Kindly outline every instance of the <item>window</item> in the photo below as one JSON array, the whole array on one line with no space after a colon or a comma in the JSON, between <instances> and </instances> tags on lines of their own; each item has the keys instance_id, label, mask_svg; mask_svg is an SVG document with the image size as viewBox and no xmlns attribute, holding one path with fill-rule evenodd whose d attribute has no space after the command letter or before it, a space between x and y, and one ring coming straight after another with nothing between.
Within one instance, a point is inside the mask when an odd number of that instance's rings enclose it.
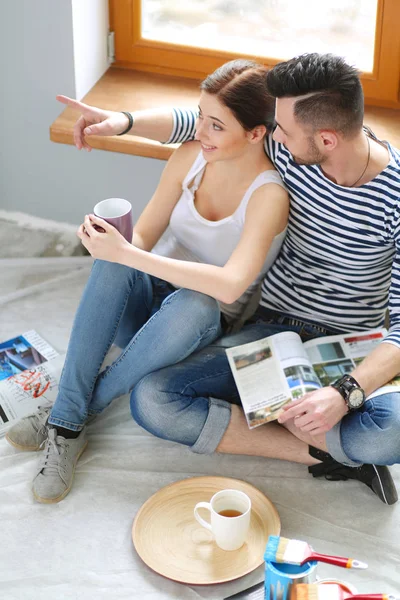
<instances>
[{"instance_id":1,"label":"window","mask_svg":"<svg viewBox=\"0 0 400 600\"><path fill-rule=\"evenodd\" d=\"M236 57L250 57L270 66L304 52L332 52L343 56L362 71L362 80L367 104L399 107L400 57L400 0L302 0L213 0L110 0L110 24L115 33L116 65L141 70L201 79L224 62Z\"/></svg>"}]
</instances>

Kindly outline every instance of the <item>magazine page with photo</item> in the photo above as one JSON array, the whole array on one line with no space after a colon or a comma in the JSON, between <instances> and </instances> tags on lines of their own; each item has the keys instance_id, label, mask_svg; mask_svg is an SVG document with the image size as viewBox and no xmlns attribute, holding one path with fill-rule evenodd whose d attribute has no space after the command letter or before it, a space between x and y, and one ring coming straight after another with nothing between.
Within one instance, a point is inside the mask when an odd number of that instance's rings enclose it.
<instances>
[{"instance_id":1,"label":"magazine page with photo","mask_svg":"<svg viewBox=\"0 0 400 600\"><path fill-rule=\"evenodd\" d=\"M308 392L322 387L309 359L300 337L296 332L283 332L257 341L231 348L226 350L228 359L241 399L246 418L250 429L278 418L284 406Z\"/></svg>"},{"instance_id":2,"label":"magazine page with photo","mask_svg":"<svg viewBox=\"0 0 400 600\"><path fill-rule=\"evenodd\" d=\"M245 415L250 429L277 419L281 413L285 405L319 388L327 386L355 368L384 338L387 333L386 329L381 328L364 332L358 332L317 338L304 343L296 332L282 332L257 341L227 349L227 356L240 396ZM400 375L367 397L372 398L395 390L400 391Z\"/></svg>"},{"instance_id":3,"label":"magazine page with photo","mask_svg":"<svg viewBox=\"0 0 400 600\"><path fill-rule=\"evenodd\" d=\"M321 338L317 338L304 343L304 347L316 373L322 385L327 386L347 373L351 373L358 364L379 345L387 334L387 330L383 328L362 332L354 332L346 334ZM400 391L400 374L384 386L380 387L366 398L371 399L380 395L396 391Z\"/></svg>"}]
</instances>

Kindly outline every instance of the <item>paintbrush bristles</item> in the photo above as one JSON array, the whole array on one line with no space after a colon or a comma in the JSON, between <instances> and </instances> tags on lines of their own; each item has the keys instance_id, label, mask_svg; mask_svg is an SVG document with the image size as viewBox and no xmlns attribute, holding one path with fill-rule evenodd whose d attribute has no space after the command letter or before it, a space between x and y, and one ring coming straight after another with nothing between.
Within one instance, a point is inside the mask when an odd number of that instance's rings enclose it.
<instances>
[{"instance_id":1,"label":"paintbrush bristles","mask_svg":"<svg viewBox=\"0 0 400 600\"><path fill-rule=\"evenodd\" d=\"M291 591L290 600L342 600L343 596L343 593L339 585L335 584L318 585L316 584L298 584L293 586Z\"/></svg>"},{"instance_id":2,"label":"paintbrush bristles","mask_svg":"<svg viewBox=\"0 0 400 600\"><path fill-rule=\"evenodd\" d=\"M322 600L324 596L320 593L321 591L321 586L315 585L301 584L297 584L292 587L291 591L290 600Z\"/></svg>"},{"instance_id":3,"label":"paintbrush bristles","mask_svg":"<svg viewBox=\"0 0 400 600\"><path fill-rule=\"evenodd\" d=\"M288 548L289 543L293 541L286 538L280 538L276 554L276 562L285 562L285 554Z\"/></svg>"},{"instance_id":4,"label":"paintbrush bristles","mask_svg":"<svg viewBox=\"0 0 400 600\"><path fill-rule=\"evenodd\" d=\"M301 564L302 560L307 557L307 549L310 548L307 543L303 541L290 539L277 536L269 536L264 559L270 562L276 562L280 563L285 562L293 564Z\"/></svg>"},{"instance_id":5,"label":"paintbrush bristles","mask_svg":"<svg viewBox=\"0 0 400 600\"><path fill-rule=\"evenodd\" d=\"M276 562L276 555L278 550L278 546L280 541L280 537L278 536L274 536L270 535L268 539L268 540L265 552L264 559L269 562Z\"/></svg>"}]
</instances>

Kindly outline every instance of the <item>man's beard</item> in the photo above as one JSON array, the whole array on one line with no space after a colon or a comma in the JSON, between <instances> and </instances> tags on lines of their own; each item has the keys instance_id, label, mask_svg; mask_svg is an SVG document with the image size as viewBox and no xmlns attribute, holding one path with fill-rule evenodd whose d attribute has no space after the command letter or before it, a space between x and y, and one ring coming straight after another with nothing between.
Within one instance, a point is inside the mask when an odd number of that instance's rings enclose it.
<instances>
[{"instance_id":1,"label":"man's beard","mask_svg":"<svg viewBox=\"0 0 400 600\"><path fill-rule=\"evenodd\" d=\"M326 157L319 151L317 146L313 138L309 136L308 141L308 155L304 157L296 156L292 155L293 160L300 165L322 165L326 161Z\"/></svg>"}]
</instances>

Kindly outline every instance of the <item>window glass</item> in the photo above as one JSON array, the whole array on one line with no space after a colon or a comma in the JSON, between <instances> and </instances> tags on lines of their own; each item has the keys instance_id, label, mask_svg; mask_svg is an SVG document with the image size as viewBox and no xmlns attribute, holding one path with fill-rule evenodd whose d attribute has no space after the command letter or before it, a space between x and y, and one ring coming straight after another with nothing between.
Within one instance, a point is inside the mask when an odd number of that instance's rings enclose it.
<instances>
[{"instance_id":1,"label":"window glass","mask_svg":"<svg viewBox=\"0 0 400 600\"><path fill-rule=\"evenodd\" d=\"M378 0L185 0L142 0L142 36L147 39L181 45L233 52L238 56L244 54L285 60L304 52L331 52L345 57L347 61L365 72L372 72L373 66L375 32Z\"/></svg>"}]
</instances>

